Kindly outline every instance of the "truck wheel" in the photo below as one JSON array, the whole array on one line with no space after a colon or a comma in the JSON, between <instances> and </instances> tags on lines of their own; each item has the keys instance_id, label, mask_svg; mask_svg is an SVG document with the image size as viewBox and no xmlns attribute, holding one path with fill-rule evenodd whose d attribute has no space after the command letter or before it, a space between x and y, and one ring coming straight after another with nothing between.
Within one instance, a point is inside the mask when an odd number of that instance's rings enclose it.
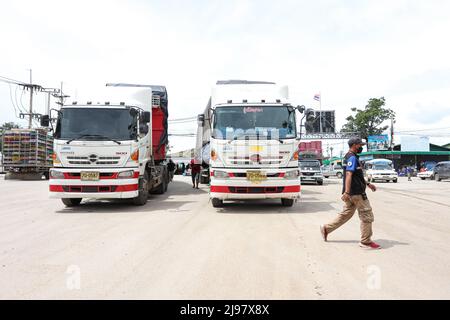
<instances>
[{"instance_id":1,"label":"truck wheel","mask_svg":"<svg viewBox=\"0 0 450 320\"><path fill-rule=\"evenodd\" d=\"M281 199L282 205L282 206L287 207L292 207L294 203L294 199Z\"/></svg>"},{"instance_id":2,"label":"truck wheel","mask_svg":"<svg viewBox=\"0 0 450 320\"><path fill-rule=\"evenodd\" d=\"M61 199L63 203L66 207L73 207L77 206L81 203L82 199L83 198L63 198Z\"/></svg>"},{"instance_id":3,"label":"truck wheel","mask_svg":"<svg viewBox=\"0 0 450 320\"><path fill-rule=\"evenodd\" d=\"M329 178L329 176L324 176L324 178Z\"/></svg>"},{"instance_id":4,"label":"truck wheel","mask_svg":"<svg viewBox=\"0 0 450 320\"><path fill-rule=\"evenodd\" d=\"M421 180L425 180L425 178L423 177L421 177Z\"/></svg>"},{"instance_id":5,"label":"truck wheel","mask_svg":"<svg viewBox=\"0 0 450 320\"><path fill-rule=\"evenodd\" d=\"M338 179L342 178L342 174L343 173L339 172L336 174L337 178L340 178Z\"/></svg>"},{"instance_id":6,"label":"truck wheel","mask_svg":"<svg viewBox=\"0 0 450 320\"><path fill-rule=\"evenodd\" d=\"M216 198L212 198L211 201L214 208L218 208L223 207L223 200Z\"/></svg>"},{"instance_id":7,"label":"truck wheel","mask_svg":"<svg viewBox=\"0 0 450 320\"><path fill-rule=\"evenodd\" d=\"M317 183L319 185L323 185L323 180L318 180Z\"/></svg>"},{"instance_id":8,"label":"truck wheel","mask_svg":"<svg viewBox=\"0 0 450 320\"><path fill-rule=\"evenodd\" d=\"M440 182L441 180L440 176L438 175L440 174L435 174L434 178L435 178L436 181Z\"/></svg>"},{"instance_id":9,"label":"truck wheel","mask_svg":"<svg viewBox=\"0 0 450 320\"><path fill-rule=\"evenodd\" d=\"M152 191L153 194L164 194L167 189L167 185L165 177L163 177L162 182L155 188Z\"/></svg>"},{"instance_id":10,"label":"truck wheel","mask_svg":"<svg viewBox=\"0 0 450 320\"><path fill-rule=\"evenodd\" d=\"M143 177L139 179L139 187L138 196L132 199L134 205L141 206L146 204L148 199L148 173L146 170Z\"/></svg>"},{"instance_id":11,"label":"truck wheel","mask_svg":"<svg viewBox=\"0 0 450 320\"><path fill-rule=\"evenodd\" d=\"M399 181L396 179L394 179L393 182L396 183Z\"/></svg>"}]
</instances>

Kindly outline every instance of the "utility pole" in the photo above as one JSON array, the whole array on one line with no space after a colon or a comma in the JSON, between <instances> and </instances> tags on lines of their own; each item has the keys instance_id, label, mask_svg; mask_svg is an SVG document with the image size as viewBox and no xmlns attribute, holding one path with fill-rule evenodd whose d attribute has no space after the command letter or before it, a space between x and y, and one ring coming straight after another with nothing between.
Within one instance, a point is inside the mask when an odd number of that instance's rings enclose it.
<instances>
[{"instance_id":1,"label":"utility pole","mask_svg":"<svg viewBox=\"0 0 450 320\"><path fill-rule=\"evenodd\" d=\"M58 93L54 93L53 95L54 97L59 99L61 101L55 103L59 104L57 105L63 106L64 104L64 99L71 97L68 95L64 95L63 92L63 82L61 82L60 87L60 89L58 89Z\"/></svg>"},{"instance_id":2,"label":"utility pole","mask_svg":"<svg viewBox=\"0 0 450 320\"><path fill-rule=\"evenodd\" d=\"M29 119L28 128L31 129L32 127L33 109L33 92L34 90L32 82L32 69L30 69L30 98L29 115Z\"/></svg>"},{"instance_id":3,"label":"utility pole","mask_svg":"<svg viewBox=\"0 0 450 320\"><path fill-rule=\"evenodd\" d=\"M390 135L391 141L390 146L390 150L393 151L394 145L394 119L395 118L391 117L391 122Z\"/></svg>"}]
</instances>

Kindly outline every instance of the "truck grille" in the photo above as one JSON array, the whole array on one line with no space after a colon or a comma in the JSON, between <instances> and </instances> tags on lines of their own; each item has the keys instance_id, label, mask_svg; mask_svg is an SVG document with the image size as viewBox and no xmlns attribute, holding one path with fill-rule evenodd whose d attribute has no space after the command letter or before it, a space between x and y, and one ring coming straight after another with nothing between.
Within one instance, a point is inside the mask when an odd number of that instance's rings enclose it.
<instances>
[{"instance_id":1,"label":"truck grille","mask_svg":"<svg viewBox=\"0 0 450 320\"><path fill-rule=\"evenodd\" d=\"M78 165L115 165L119 164L120 157L115 156L107 157L89 157L85 156L81 157L69 156L67 158L69 164Z\"/></svg>"}]
</instances>

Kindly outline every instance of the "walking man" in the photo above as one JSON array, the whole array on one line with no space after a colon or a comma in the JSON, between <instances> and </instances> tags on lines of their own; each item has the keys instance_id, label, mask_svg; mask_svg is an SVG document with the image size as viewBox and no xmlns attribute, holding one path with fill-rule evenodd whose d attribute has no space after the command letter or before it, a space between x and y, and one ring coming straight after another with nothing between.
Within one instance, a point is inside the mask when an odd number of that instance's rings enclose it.
<instances>
[{"instance_id":1,"label":"walking man","mask_svg":"<svg viewBox=\"0 0 450 320\"><path fill-rule=\"evenodd\" d=\"M359 138L355 137L348 140L349 150L345 157L343 165L343 186L341 199L344 203L344 209L334 220L327 224L320 226L320 231L325 242L329 234L351 219L357 209L361 223L360 227L361 231L361 236L360 247L367 249L379 249L382 247L371 240L372 234L372 225L374 218L371 206L365 191L367 185L373 192L376 191L376 186L370 183L367 183L364 177L358 154L362 152L362 148L366 143Z\"/></svg>"},{"instance_id":2,"label":"walking man","mask_svg":"<svg viewBox=\"0 0 450 320\"><path fill-rule=\"evenodd\" d=\"M199 189L198 184L199 186L199 181L201 170L201 165L197 163L195 163L195 159L192 159L190 164L191 170L191 174L193 186L193 188Z\"/></svg>"}]
</instances>

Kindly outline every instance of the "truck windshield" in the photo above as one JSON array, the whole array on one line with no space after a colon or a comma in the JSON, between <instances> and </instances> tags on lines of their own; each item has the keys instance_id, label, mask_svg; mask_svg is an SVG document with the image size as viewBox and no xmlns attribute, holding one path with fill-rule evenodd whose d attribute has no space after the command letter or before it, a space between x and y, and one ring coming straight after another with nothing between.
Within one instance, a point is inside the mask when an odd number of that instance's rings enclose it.
<instances>
[{"instance_id":1,"label":"truck windshield","mask_svg":"<svg viewBox=\"0 0 450 320\"><path fill-rule=\"evenodd\" d=\"M59 116L55 133L55 138L65 140L73 139L82 140L96 140L106 138L104 139L127 140L131 140L135 138L136 127L137 119L135 114L128 109L86 108L62 108Z\"/></svg>"},{"instance_id":2,"label":"truck windshield","mask_svg":"<svg viewBox=\"0 0 450 320\"><path fill-rule=\"evenodd\" d=\"M215 110L213 126L213 136L217 139L225 139L229 140L247 137L258 137L258 139L279 139L296 138L295 111L283 106L234 106L232 107L220 107Z\"/></svg>"}]
</instances>

